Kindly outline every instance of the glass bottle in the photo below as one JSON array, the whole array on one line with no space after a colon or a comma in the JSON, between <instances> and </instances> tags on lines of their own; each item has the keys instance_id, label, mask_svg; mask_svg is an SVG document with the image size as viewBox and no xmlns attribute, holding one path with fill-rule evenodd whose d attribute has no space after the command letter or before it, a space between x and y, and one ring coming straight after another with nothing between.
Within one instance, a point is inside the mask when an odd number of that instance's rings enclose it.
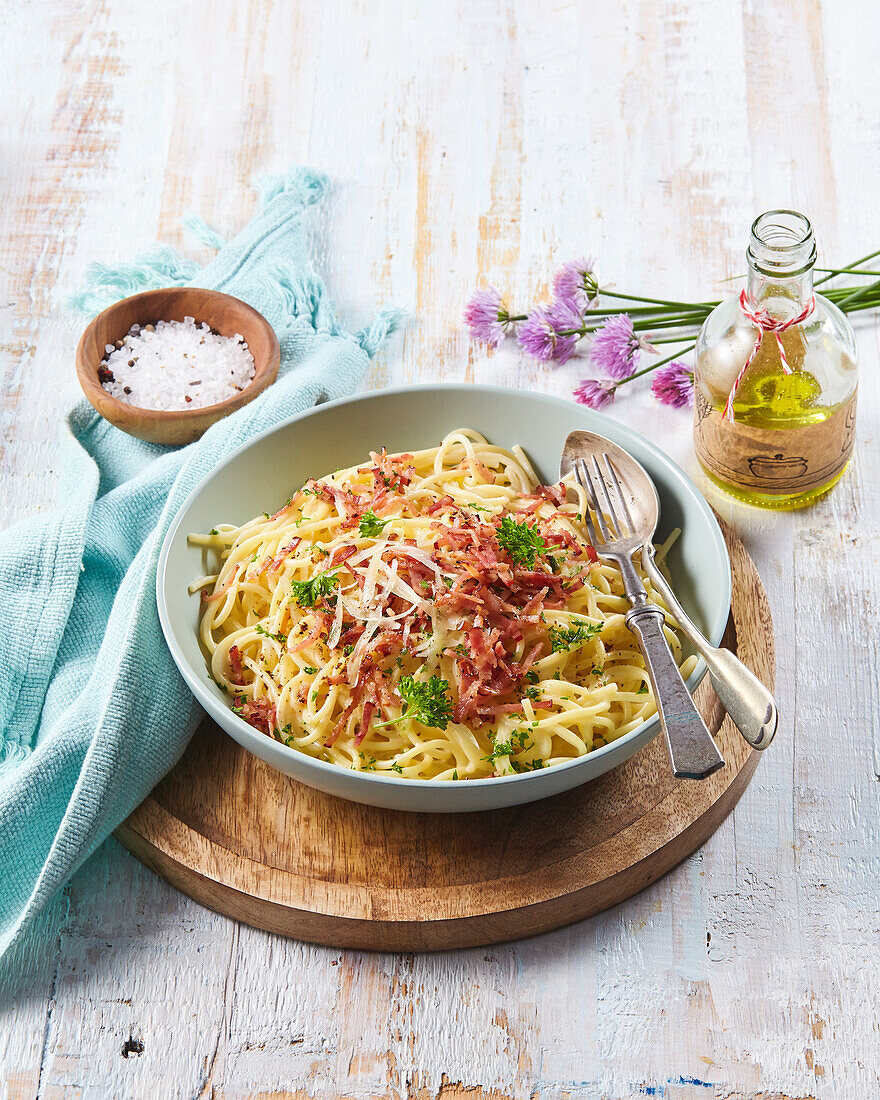
<instances>
[{"instance_id":1,"label":"glass bottle","mask_svg":"<svg viewBox=\"0 0 880 1100\"><path fill-rule=\"evenodd\" d=\"M714 484L743 501L767 507L792 508L803 506L829 490L843 473L853 450L857 378L855 337L848 319L834 304L813 291L812 271L817 253L809 219L795 211L777 210L764 213L753 222L747 257L749 270L746 290L720 303L704 322L695 350L695 450L700 464Z\"/></svg>"}]
</instances>

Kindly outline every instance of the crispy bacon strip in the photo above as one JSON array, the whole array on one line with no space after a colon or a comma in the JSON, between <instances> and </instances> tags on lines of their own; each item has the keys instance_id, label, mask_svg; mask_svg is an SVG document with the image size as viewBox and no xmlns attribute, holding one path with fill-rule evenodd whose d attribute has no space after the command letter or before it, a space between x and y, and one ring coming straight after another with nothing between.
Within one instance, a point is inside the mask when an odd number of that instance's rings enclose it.
<instances>
[{"instance_id":1,"label":"crispy bacon strip","mask_svg":"<svg viewBox=\"0 0 880 1100\"><path fill-rule=\"evenodd\" d=\"M229 650L230 672L230 678L231 682L238 686L242 686L245 682L243 678L243 669L241 655L240 651L237 645L232 645Z\"/></svg>"}]
</instances>

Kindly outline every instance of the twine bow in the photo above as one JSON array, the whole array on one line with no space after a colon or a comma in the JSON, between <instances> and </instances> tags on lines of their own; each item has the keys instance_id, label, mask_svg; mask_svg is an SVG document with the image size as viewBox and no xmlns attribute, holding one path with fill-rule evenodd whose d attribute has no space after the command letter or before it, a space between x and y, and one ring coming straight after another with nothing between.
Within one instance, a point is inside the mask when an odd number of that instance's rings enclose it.
<instances>
[{"instance_id":1,"label":"twine bow","mask_svg":"<svg viewBox=\"0 0 880 1100\"><path fill-rule=\"evenodd\" d=\"M753 309L749 306L745 288L740 294L740 308L745 317L760 329L753 349L745 363L738 373L728 396L723 416L724 420L730 422L734 421L733 403L738 389L746 372L760 350L765 332L772 332L776 341L784 374L791 374L792 370L787 361L784 349L779 334L787 329L804 321L815 309L815 296L811 295L810 299L801 312L788 320L773 318L766 309Z\"/></svg>"}]
</instances>

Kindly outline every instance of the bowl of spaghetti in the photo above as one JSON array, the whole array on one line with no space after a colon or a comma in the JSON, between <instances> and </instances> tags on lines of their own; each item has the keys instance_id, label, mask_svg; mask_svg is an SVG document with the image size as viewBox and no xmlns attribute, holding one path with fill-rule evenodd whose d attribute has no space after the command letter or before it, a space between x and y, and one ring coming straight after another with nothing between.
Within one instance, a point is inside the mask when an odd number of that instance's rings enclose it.
<instances>
[{"instance_id":1,"label":"bowl of spaghetti","mask_svg":"<svg viewBox=\"0 0 880 1100\"><path fill-rule=\"evenodd\" d=\"M483 810L522 803L564 791L602 774L642 748L660 729L644 661L624 620L628 606L617 567L599 561L584 531L582 490L557 476L562 445L574 427L599 432L625 448L652 474L662 503L657 549L683 604L716 645L724 632L730 604L730 572L724 541L711 509L687 477L655 447L616 421L556 398L489 386L439 385L380 391L320 406L260 435L214 469L183 504L163 543L156 586L161 623L175 662L203 708L238 743L278 769L324 792L372 805L429 813ZM666 634L691 691L706 669L681 643L670 619Z\"/></svg>"}]
</instances>

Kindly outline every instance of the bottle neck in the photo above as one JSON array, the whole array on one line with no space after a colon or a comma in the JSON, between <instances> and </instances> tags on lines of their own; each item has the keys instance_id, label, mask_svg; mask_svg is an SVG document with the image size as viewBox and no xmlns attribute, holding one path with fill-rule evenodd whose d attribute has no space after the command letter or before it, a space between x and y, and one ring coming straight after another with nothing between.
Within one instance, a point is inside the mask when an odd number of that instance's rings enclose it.
<instances>
[{"instance_id":1,"label":"bottle neck","mask_svg":"<svg viewBox=\"0 0 880 1100\"><path fill-rule=\"evenodd\" d=\"M809 302L813 293L813 276L812 268L795 276L783 278L762 271L750 266L746 292L749 304L752 309L765 309L774 318L787 319L800 313Z\"/></svg>"},{"instance_id":2,"label":"bottle neck","mask_svg":"<svg viewBox=\"0 0 880 1100\"><path fill-rule=\"evenodd\" d=\"M760 215L753 224L747 256L749 273L746 295L752 309L764 309L773 317L786 320L802 312L809 302L813 292L813 278L812 271L816 258L816 246L811 226L807 218L796 211L784 210L773 210Z\"/></svg>"}]
</instances>

